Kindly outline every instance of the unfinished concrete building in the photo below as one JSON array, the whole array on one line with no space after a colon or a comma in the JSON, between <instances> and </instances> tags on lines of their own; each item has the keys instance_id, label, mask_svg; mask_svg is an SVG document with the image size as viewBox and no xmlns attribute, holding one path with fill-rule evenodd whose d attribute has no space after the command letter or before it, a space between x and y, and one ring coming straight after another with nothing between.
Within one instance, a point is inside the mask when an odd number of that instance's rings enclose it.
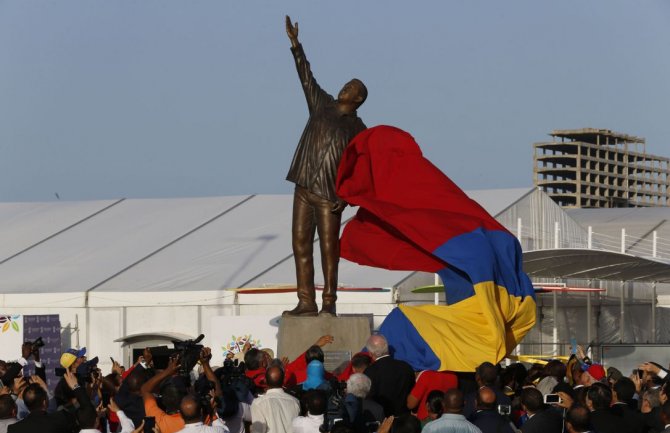
<instances>
[{"instance_id":1,"label":"unfinished concrete building","mask_svg":"<svg viewBox=\"0 0 670 433\"><path fill-rule=\"evenodd\" d=\"M534 185L541 188L561 206L572 208L610 208L619 207L670 206L669 158L646 154L645 139L604 129L585 128L573 130L556 130L551 132L552 141L534 143Z\"/></svg>"}]
</instances>

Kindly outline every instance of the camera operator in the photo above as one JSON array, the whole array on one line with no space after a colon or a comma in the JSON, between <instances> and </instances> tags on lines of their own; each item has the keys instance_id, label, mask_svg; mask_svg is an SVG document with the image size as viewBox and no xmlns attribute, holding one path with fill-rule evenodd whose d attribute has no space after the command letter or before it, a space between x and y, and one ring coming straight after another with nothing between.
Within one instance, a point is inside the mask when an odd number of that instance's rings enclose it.
<instances>
[{"instance_id":1,"label":"camera operator","mask_svg":"<svg viewBox=\"0 0 670 433\"><path fill-rule=\"evenodd\" d=\"M515 433L510 424L510 420L506 417L501 415L498 410L496 393L490 388L485 386L479 389L476 398L476 413L471 417L470 421L484 433ZM502 406L506 408L510 408L510 406Z\"/></svg>"},{"instance_id":2,"label":"camera operator","mask_svg":"<svg viewBox=\"0 0 670 433\"><path fill-rule=\"evenodd\" d=\"M75 394L79 407L75 412L61 410L51 413L47 413L48 398L46 390L39 384L35 383L30 384L23 392L23 399L25 404L30 412L26 418L8 427L8 433L70 433L79 431L77 418L90 418L96 416L96 412L84 388L80 386L74 373L67 370L63 378L67 385Z\"/></svg>"},{"instance_id":3,"label":"camera operator","mask_svg":"<svg viewBox=\"0 0 670 433\"><path fill-rule=\"evenodd\" d=\"M158 405L156 398L153 394L164 381L175 376L179 372L181 365L179 358L175 356L171 358L166 369L157 374L142 385L140 390L144 403L144 409L147 417L154 417L157 425L162 433L174 433L184 428L185 424L183 419L179 411L179 407L183 394L179 390L175 384L164 384L161 389L162 395L161 401L165 410L162 410Z\"/></svg>"},{"instance_id":4,"label":"camera operator","mask_svg":"<svg viewBox=\"0 0 670 433\"><path fill-rule=\"evenodd\" d=\"M218 418L211 425L206 425L202 422L206 418L203 402L200 396L189 394L182 399L180 406L180 412L185 424L184 428L177 433L230 433L224 422Z\"/></svg>"},{"instance_id":5,"label":"camera operator","mask_svg":"<svg viewBox=\"0 0 670 433\"><path fill-rule=\"evenodd\" d=\"M135 363L127 370L121 373L122 381L114 396L115 401L118 406L135 425L140 425L145 417L144 402L141 392L141 388L147 380L153 360L153 356L149 348L145 348L142 355L138 357ZM115 363L113 369L117 372L121 372L120 365Z\"/></svg>"},{"instance_id":6,"label":"camera operator","mask_svg":"<svg viewBox=\"0 0 670 433\"><path fill-rule=\"evenodd\" d=\"M222 395L220 401L220 407L217 408L217 413L224 421L231 433L245 433L245 425L251 424L251 412L250 405L254 398L250 390L254 388L253 382L244 375L245 363L239 364L237 360L228 359L224 361L224 366L216 370L214 373L218 379L222 390Z\"/></svg>"},{"instance_id":7,"label":"camera operator","mask_svg":"<svg viewBox=\"0 0 670 433\"><path fill-rule=\"evenodd\" d=\"M33 342L24 342L21 348L22 356L17 362L23 367L27 366L32 356L35 368L35 375L39 376L42 380L46 382L46 374L45 367L40 359L40 347L44 346L44 344L41 337Z\"/></svg>"},{"instance_id":8,"label":"camera operator","mask_svg":"<svg viewBox=\"0 0 670 433\"><path fill-rule=\"evenodd\" d=\"M10 386L21 373L22 369L29 364L29 359L33 357L35 368L35 375L39 377L42 381L46 381L46 374L44 365L41 363L40 358L39 348L43 346L41 338L39 338L34 342L24 342L21 347L21 352L22 356L15 362L2 362L0 370L0 379L4 386Z\"/></svg>"}]
</instances>

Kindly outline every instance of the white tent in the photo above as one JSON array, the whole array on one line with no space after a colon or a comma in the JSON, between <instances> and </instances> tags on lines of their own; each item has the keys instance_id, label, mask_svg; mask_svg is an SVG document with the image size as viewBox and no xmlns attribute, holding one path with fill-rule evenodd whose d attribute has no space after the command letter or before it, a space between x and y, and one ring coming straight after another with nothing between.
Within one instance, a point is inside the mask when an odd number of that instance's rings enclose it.
<instances>
[{"instance_id":1,"label":"white tent","mask_svg":"<svg viewBox=\"0 0 670 433\"><path fill-rule=\"evenodd\" d=\"M128 360L130 343L141 345L158 343L168 339L207 333L211 317L223 315L276 315L295 303L295 293L267 294L240 294L228 289L270 287L295 284L290 232L292 195L253 195L243 196L175 199L128 199L82 202L0 203L0 313L60 314L63 325L71 331L71 341L66 334L64 345L85 345L93 352ZM433 276L419 273L383 270L359 265L343 260L340 265L339 282L342 287L379 288L384 290L361 293L340 291L338 302L338 312L373 314L377 325L403 295L409 300L433 299L410 294L409 289L423 283L432 283ZM471 196L495 216L530 190L520 189L470 192ZM343 222L352 217L356 209L347 208L343 216ZM321 276L317 270L317 285Z\"/></svg>"},{"instance_id":2,"label":"white tent","mask_svg":"<svg viewBox=\"0 0 670 433\"><path fill-rule=\"evenodd\" d=\"M253 195L179 199L126 199L82 202L0 203L0 314L59 314L65 329L63 346L86 346L94 353L128 360L131 348L209 332L213 316L274 316L295 304L295 293L241 293L230 289L292 286L295 280L290 236L292 195ZM653 272L666 272L658 263L670 257L670 249L662 245L670 238L670 233L653 231L667 229L668 209L563 210L539 189L522 189L468 191L470 195L522 241L529 272L544 282L562 282L583 287L595 282L577 278L582 263L575 260L576 254L586 254L594 269L612 258L629 261L631 267L642 269L642 263L654 267ZM412 294L411 289L435 282L432 274L381 270L341 260L339 282L343 288L379 288L371 292L339 291L338 312L346 314L372 314L376 326L398 302L434 302L433 294ZM608 292L593 299L592 312L599 322L592 323L594 341L663 341L668 331L658 326L651 289L609 281L597 281ZM585 327L585 296L564 294L557 298L561 307L555 312L547 295L538 296L538 325L525 340L544 348L548 342L566 341ZM624 241L626 258L599 251L622 253L610 244L622 227L628 227ZM560 255L566 264L565 272L553 268L554 259ZM618 314L623 292L626 289L627 315ZM656 258L646 253L656 235ZM346 209L342 223L353 216L355 209ZM659 300L670 292L659 284ZM607 275L591 273L589 278L601 278ZM317 269L317 285L322 279Z\"/></svg>"}]
</instances>

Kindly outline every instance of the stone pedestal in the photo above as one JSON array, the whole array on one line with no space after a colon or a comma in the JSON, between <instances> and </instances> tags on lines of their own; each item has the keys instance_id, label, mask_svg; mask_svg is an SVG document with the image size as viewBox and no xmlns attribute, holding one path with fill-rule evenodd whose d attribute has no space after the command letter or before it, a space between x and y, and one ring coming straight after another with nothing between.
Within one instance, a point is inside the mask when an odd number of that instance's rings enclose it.
<instances>
[{"instance_id":1,"label":"stone pedestal","mask_svg":"<svg viewBox=\"0 0 670 433\"><path fill-rule=\"evenodd\" d=\"M334 336L334 342L323 348L326 356L326 368L334 369L348 352L351 356L364 348L366 342L372 331L372 315L351 315L351 316L329 317L282 317L279 322L278 345L278 357L288 357L291 361L300 355L322 335L330 335Z\"/></svg>"}]
</instances>

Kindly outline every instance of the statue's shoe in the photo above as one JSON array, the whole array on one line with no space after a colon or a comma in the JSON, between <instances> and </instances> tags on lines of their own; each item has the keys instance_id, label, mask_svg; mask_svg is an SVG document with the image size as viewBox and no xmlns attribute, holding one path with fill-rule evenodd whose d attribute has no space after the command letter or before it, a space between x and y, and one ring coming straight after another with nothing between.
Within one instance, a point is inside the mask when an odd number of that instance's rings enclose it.
<instances>
[{"instance_id":1,"label":"statue's shoe","mask_svg":"<svg viewBox=\"0 0 670 433\"><path fill-rule=\"evenodd\" d=\"M312 304L306 304L300 303L292 310L287 310L282 313L282 317L310 317L310 316L314 317L318 315L318 309L316 304L310 305Z\"/></svg>"},{"instance_id":2,"label":"statue's shoe","mask_svg":"<svg viewBox=\"0 0 670 433\"><path fill-rule=\"evenodd\" d=\"M318 315L321 316L332 317L336 317L336 307L335 303L324 303L321 310Z\"/></svg>"}]
</instances>

